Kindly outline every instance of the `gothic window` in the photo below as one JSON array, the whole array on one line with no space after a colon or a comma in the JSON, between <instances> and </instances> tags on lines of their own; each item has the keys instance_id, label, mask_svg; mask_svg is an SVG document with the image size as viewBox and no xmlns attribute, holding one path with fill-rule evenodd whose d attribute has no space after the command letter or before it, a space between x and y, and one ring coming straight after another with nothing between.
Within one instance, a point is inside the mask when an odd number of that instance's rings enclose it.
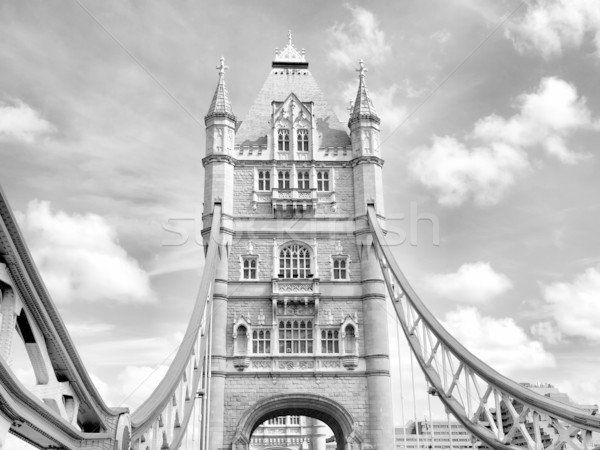
<instances>
[{"instance_id":1,"label":"gothic window","mask_svg":"<svg viewBox=\"0 0 600 450\"><path fill-rule=\"evenodd\" d=\"M298 174L298 189L305 190L306 190L310 189L309 172L307 171L298 171L297 176Z\"/></svg>"},{"instance_id":2,"label":"gothic window","mask_svg":"<svg viewBox=\"0 0 600 450\"><path fill-rule=\"evenodd\" d=\"M288 353L300 354L313 353L313 329L311 320L283 320L279 322L279 353L283 354Z\"/></svg>"},{"instance_id":3,"label":"gothic window","mask_svg":"<svg viewBox=\"0 0 600 450\"><path fill-rule=\"evenodd\" d=\"M278 174L278 188L281 189L290 189L290 172L288 171L279 171Z\"/></svg>"},{"instance_id":4,"label":"gothic window","mask_svg":"<svg viewBox=\"0 0 600 450\"><path fill-rule=\"evenodd\" d=\"M252 353L257 354L267 354L271 352L271 331L258 329L259 330L253 330L252 343Z\"/></svg>"},{"instance_id":5,"label":"gothic window","mask_svg":"<svg viewBox=\"0 0 600 450\"><path fill-rule=\"evenodd\" d=\"M330 190L329 181L329 173L330 172L321 170L322 171L317 171L317 190L320 191L328 191Z\"/></svg>"},{"instance_id":6,"label":"gothic window","mask_svg":"<svg viewBox=\"0 0 600 450\"><path fill-rule=\"evenodd\" d=\"M297 147L298 151L304 152L308 152L309 148L309 146L308 129L299 129L297 132Z\"/></svg>"},{"instance_id":7,"label":"gothic window","mask_svg":"<svg viewBox=\"0 0 600 450\"><path fill-rule=\"evenodd\" d=\"M237 336L235 342L235 355L247 355L247 346L248 342L247 329L245 326L241 325L237 328Z\"/></svg>"},{"instance_id":8,"label":"gothic window","mask_svg":"<svg viewBox=\"0 0 600 450\"><path fill-rule=\"evenodd\" d=\"M356 335L354 326L350 325L345 326L344 348L346 354L354 354L356 349Z\"/></svg>"},{"instance_id":9,"label":"gothic window","mask_svg":"<svg viewBox=\"0 0 600 450\"><path fill-rule=\"evenodd\" d=\"M300 425L300 416L289 416L289 425Z\"/></svg>"},{"instance_id":10,"label":"gothic window","mask_svg":"<svg viewBox=\"0 0 600 450\"><path fill-rule=\"evenodd\" d=\"M290 141L289 130L285 129L279 129L278 132L278 150L281 151L289 151L290 147Z\"/></svg>"},{"instance_id":11,"label":"gothic window","mask_svg":"<svg viewBox=\"0 0 600 450\"><path fill-rule=\"evenodd\" d=\"M339 330L321 330L321 353L325 354L330 353L339 353Z\"/></svg>"},{"instance_id":12,"label":"gothic window","mask_svg":"<svg viewBox=\"0 0 600 450\"><path fill-rule=\"evenodd\" d=\"M308 248L298 244L291 244L281 249L280 254L280 268L279 277L288 279L293 278L298 278L302 279L309 278L311 275L310 271L311 267L311 256Z\"/></svg>"},{"instance_id":13,"label":"gothic window","mask_svg":"<svg viewBox=\"0 0 600 450\"><path fill-rule=\"evenodd\" d=\"M262 170L258 172L258 190L261 191L269 191L271 188L270 175L270 171L264 170L263 172Z\"/></svg>"},{"instance_id":14,"label":"gothic window","mask_svg":"<svg viewBox=\"0 0 600 450\"><path fill-rule=\"evenodd\" d=\"M348 278L348 262L346 257L333 257L333 280L344 280Z\"/></svg>"},{"instance_id":15,"label":"gothic window","mask_svg":"<svg viewBox=\"0 0 600 450\"><path fill-rule=\"evenodd\" d=\"M243 258L242 279L249 280L254 280L258 279L257 272L257 256L247 256Z\"/></svg>"}]
</instances>

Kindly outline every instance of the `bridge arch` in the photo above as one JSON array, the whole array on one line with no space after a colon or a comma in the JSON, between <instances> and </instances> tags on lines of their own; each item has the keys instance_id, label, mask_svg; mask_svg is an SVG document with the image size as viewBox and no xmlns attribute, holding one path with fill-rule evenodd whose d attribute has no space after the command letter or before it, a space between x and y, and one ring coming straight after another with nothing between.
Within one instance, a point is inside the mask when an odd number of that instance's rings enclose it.
<instances>
[{"instance_id":1,"label":"bridge arch","mask_svg":"<svg viewBox=\"0 0 600 450\"><path fill-rule=\"evenodd\" d=\"M293 394L281 394L272 396L262 400L246 410L238 423L233 444L233 450L248 450L252 434L259 425L267 420L280 416L289 415L305 416L314 418L324 423L333 431L337 444L337 450L352 450L362 448L362 438L357 431L358 425L348 411L338 403L326 397L305 393L297 393Z\"/></svg>"}]
</instances>

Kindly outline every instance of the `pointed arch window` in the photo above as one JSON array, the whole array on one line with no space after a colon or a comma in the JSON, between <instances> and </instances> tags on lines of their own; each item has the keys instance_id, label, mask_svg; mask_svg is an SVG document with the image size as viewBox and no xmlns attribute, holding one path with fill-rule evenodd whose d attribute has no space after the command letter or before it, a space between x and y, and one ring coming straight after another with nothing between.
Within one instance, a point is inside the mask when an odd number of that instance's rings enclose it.
<instances>
[{"instance_id":1,"label":"pointed arch window","mask_svg":"<svg viewBox=\"0 0 600 450\"><path fill-rule=\"evenodd\" d=\"M283 171L283 170L278 172L278 188L281 189L290 189L290 172L288 171Z\"/></svg>"},{"instance_id":2,"label":"pointed arch window","mask_svg":"<svg viewBox=\"0 0 600 450\"><path fill-rule=\"evenodd\" d=\"M269 354L271 351L271 331L267 329L259 329L253 330L252 339L252 353L257 354Z\"/></svg>"},{"instance_id":3,"label":"pointed arch window","mask_svg":"<svg viewBox=\"0 0 600 450\"><path fill-rule=\"evenodd\" d=\"M297 134L297 148L299 152L308 152L309 148L309 138L308 129L298 129Z\"/></svg>"},{"instance_id":4,"label":"pointed arch window","mask_svg":"<svg viewBox=\"0 0 600 450\"><path fill-rule=\"evenodd\" d=\"M278 132L278 150L281 151L289 151L290 149L290 135L289 130L285 129L279 129Z\"/></svg>"},{"instance_id":5,"label":"pointed arch window","mask_svg":"<svg viewBox=\"0 0 600 450\"><path fill-rule=\"evenodd\" d=\"M270 171L266 170L262 170L258 171L258 190L261 191L270 191L271 189Z\"/></svg>"},{"instance_id":6,"label":"pointed arch window","mask_svg":"<svg viewBox=\"0 0 600 450\"><path fill-rule=\"evenodd\" d=\"M321 353L325 354L334 353L339 353L339 330L325 329L321 331Z\"/></svg>"},{"instance_id":7,"label":"pointed arch window","mask_svg":"<svg viewBox=\"0 0 600 450\"><path fill-rule=\"evenodd\" d=\"M281 249L280 254L280 269L279 276L286 279L295 278L305 279L311 277L311 255L308 248L299 244L291 244Z\"/></svg>"},{"instance_id":8,"label":"pointed arch window","mask_svg":"<svg viewBox=\"0 0 600 450\"><path fill-rule=\"evenodd\" d=\"M309 172L307 171L298 171L297 175L298 177L298 189L305 190L311 189L310 188L310 181Z\"/></svg>"},{"instance_id":9,"label":"pointed arch window","mask_svg":"<svg viewBox=\"0 0 600 450\"><path fill-rule=\"evenodd\" d=\"M279 353L283 354L288 353L313 353L313 330L312 321L308 320L283 320L279 322Z\"/></svg>"},{"instance_id":10,"label":"pointed arch window","mask_svg":"<svg viewBox=\"0 0 600 450\"><path fill-rule=\"evenodd\" d=\"M317 190L320 191L329 191L330 189L329 178L329 172L324 170L319 170L321 171L317 171Z\"/></svg>"}]
</instances>

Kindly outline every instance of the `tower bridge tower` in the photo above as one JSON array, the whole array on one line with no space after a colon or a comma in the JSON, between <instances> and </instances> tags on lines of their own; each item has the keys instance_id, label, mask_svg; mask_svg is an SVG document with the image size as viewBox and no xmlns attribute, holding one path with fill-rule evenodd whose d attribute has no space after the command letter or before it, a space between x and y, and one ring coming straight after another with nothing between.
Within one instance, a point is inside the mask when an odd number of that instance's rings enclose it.
<instances>
[{"instance_id":1,"label":"tower bridge tower","mask_svg":"<svg viewBox=\"0 0 600 450\"><path fill-rule=\"evenodd\" d=\"M379 145L379 120L365 85L366 70L361 60L358 70L358 92L346 127L336 118L311 73L304 52L295 48L290 34L287 46L277 52L265 82L243 122L234 115L225 82L225 63L221 59L217 89L205 119L206 128L204 236L207 240L214 202L222 203L223 250L228 255L217 269L213 299L212 365L210 391L210 450L248 449L253 430L265 420L287 415L305 415L326 423L333 431L339 449L390 449L394 447L385 290L367 222L367 207L372 204L383 221L382 161ZM307 442L305 448L318 448L318 444Z\"/></svg>"}]
</instances>

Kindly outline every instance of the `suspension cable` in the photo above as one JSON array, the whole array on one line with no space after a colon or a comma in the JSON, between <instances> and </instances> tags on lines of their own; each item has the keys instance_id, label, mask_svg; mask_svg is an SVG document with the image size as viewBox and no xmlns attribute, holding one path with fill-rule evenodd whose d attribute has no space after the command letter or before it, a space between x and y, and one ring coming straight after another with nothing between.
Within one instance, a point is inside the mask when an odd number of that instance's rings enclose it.
<instances>
[{"instance_id":1,"label":"suspension cable","mask_svg":"<svg viewBox=\"0 0 600 450\"><path fill-rule=\"evenodd\" d=\"M413 363L414 357L411 351L411 360L410 358L412 384L413 404L413 413L415 424L416 435L417 443L417 448L420 449L420 435L419 431L417 415L416 396L415 384L414 369L414 361Z\"/></svg>"},{"instance_id":2,"label":"suspension cable","mask_svg":"<svg viewBox=\"0 0 600 450\"><path fill-rule=\"evenodd\" d=\"M405 450L407 447L407 443L405 415L404 404L403 383L402 372L401 355L400 346L401 342L400 325L399 319L396 317L396 324L397 346L399 374L400 381L401 417L403 429L404 445Z\"/></svg>"},{"instance_id":3,"label":"suspension cable","mask_svg":"<svg viewBox=\"0 0 600 450\"><path fill-rule=\"evenodd\" d=\"M432 415L431 400L431 389L428 388L428 403L429 415L430 427L431 427L430 431L430 435L431 443L430 448L436 449L435 448L435 435L433 421ZM430 386L428 382L428 386Z\"/></svg>"}]
</instances>

